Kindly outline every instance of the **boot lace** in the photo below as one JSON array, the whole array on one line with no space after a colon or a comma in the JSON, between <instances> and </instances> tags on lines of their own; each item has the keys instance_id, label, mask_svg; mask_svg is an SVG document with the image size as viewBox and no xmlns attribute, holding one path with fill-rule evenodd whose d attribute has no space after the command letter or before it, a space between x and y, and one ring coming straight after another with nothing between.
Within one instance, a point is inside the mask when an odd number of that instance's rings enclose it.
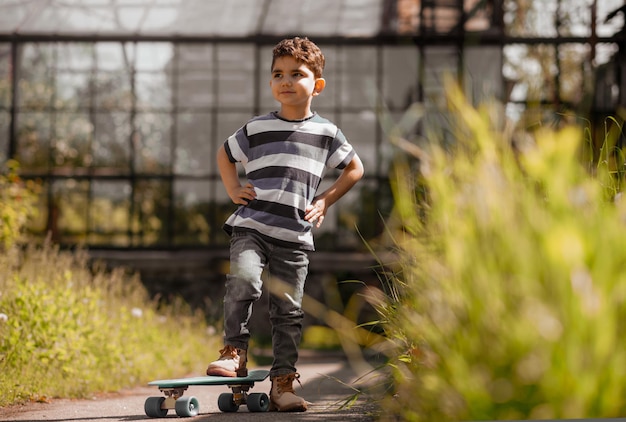
<instances>
[{"instance_id":1,"label":"boot lace","mask_svg":"<svg viewBox=\"0 0 626 422\"><path fill-rule=\"evenodd\" d=\"M299 373L293 373L288 375L280 376L276 377L275 382L276 380L276 390L278 394L287 393L287 392L294 393L293 382L294 380L298 382L302 388L301 382L299 381L300 375Z\"/></svg>"},{"instance_id":2,"label":"boot lace","mask_svg":"<svg viewBox=\"0 0 626 422\"><path fill-rule=\"evenodd\" d=\"M238 356L237 350L234 346L228 345L226 345L223 349L219 350L220 355L220 359L230 358L234 358Z\"/></svg>"}]
</instances>

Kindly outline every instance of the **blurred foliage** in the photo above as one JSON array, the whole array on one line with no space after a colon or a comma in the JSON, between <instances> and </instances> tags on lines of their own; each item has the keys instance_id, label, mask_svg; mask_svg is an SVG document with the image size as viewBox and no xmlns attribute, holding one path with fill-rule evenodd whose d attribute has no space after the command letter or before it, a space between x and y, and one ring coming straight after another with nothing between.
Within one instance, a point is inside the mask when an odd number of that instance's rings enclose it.
<instances>
[{"instance_id":1,"label":"blurred foliage","mask_svg":"<svg viewBox=\"0 0 626 422\"><path fill-rule=\"evenodd\" d=\"M396 209L387 234L400 258L398 265L387 263L395 271L388 276L388 297L376 304L393 349L388 366L392 372L393 390L383 401L382 420L431 421L586 418L618 417L626 414L626 330L623 323L626 317L626 235L626 201L621 194L624 177L623 157L608 133L601 156L584 156L586 131L581 127L540 128L533 132L497 127L502 111L498 104L487 103L476 109L469 105L455 84L447 84L450 126L457 143L442 148L441 143L407 141L400 130L388 129L390 140L410 153L420 172L411 171L408 160L398 162L393 180Z\"/></svg>"},{"instance_id":2,"label":"blurred foliage","mask_svg":"<svg viewBox=\"0 0 626 422\"><path fill-rule=\"evenodd\" d=\"M23 240L24 231L29 219L35 215L37 196L40 187L33 181L22 181L18 175L19 164L15 160L10 160L5 163L0 176L0 241L5 251Z\"/></svg>"}]
</instances>

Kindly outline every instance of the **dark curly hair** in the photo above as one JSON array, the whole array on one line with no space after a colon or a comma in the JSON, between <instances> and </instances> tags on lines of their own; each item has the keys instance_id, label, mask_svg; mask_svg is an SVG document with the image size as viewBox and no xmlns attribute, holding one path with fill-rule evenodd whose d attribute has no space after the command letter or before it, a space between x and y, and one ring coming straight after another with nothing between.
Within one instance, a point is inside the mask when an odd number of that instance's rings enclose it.
<instances>
[{"instance_id":1,"label":"dark curly hair","mask_svg":"<svg viewBox=\"0 0 626 422\"><path fill-rule=\"evenodd\" d=\"M289 56L306 65L313 73L315 78L321 78L325 64L325 57L318 46L306 37L293 37L295 38L284 39L277 44L273 50L273 56L271 68L273 71L275 60L280 57Z\"/></svg>"}]
</instances>

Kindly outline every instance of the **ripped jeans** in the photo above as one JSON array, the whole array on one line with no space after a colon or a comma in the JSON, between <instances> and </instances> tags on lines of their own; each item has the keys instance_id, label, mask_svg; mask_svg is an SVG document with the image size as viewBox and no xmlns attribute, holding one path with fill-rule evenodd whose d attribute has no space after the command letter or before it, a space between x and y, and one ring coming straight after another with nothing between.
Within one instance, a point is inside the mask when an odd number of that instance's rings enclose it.
<instances>
[{"instance_id":1,"label":"ripped jeans","mask_svg":"<svg viewBox=\"0 0 626 422\"><path fill-rule=\"evenodd\" d=\"M273 361L270 377L296 372L295 364L298 359L298 351L302 334L302 323L304 314L301 308L305 282L308 272L309 259L306 251L278 246L270 243L254 233L248 232L234 232L231 237L230 250L230 272L227 276L224 303L224 344L247 350L250 336L248 324L251 317L253 304L261 297L263 284L262 275L264 268L268 270L269 312L272 331Z\"/></svg>"}]
</instances>

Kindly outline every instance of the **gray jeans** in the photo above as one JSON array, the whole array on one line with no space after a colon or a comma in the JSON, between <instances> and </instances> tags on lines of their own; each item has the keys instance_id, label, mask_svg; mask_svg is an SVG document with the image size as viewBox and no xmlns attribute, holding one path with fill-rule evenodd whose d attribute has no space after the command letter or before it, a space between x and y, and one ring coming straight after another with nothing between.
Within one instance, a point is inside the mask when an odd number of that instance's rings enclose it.
<instances>
[{"instance_id":1,"label":"gray jeans","mask_svg":"<svg viewBox=\"0 0 626 422\"><path fill-rule=\"evenodd\" d=\"M225 334L223 343L247 350L250 336L248 325L252 312L253 303L261 297L263 284L262 276L263 270L267 268L269 276L269 314L272 327L273 363L269 376L285 375L296 371L295 365L298 358L298 352L302 331L303 312L301 308L305 281L307 276L309 260L306 251L278 246L267 242L256 234L247 232L242 233L234 232L231 238L230 249L230 272L227 276L224 303Z\"/></svg>"}]
</instances>

